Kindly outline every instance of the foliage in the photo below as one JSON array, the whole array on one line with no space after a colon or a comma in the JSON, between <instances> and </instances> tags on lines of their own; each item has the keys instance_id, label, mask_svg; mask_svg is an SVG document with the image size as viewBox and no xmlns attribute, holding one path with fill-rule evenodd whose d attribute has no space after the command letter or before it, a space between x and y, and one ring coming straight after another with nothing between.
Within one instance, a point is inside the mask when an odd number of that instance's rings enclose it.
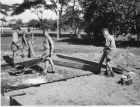
<instances>
[{"instance_id":1,"label":"foliage","mask_svg":"<svg viewBox=\"0 0 140 107\"><path fill-rule=\"evenodd\" d=\"M138 0L82 0L81 4L84 9L84 17L86 25L86 29L85 30L88 34L93 35L99 39L101 36L101 29L105 27L109 29L111 33L118 35L122 34L123 33L128 33L128 32L132 33L136 33L138 27L136 27L138 22L138 20L140 17L140 1Z\"/></svg>"},{"instance_id":2,"label":"foliage","mask_svg":"<svg viewBox=\"0 0 140 107\"><path fill-rule=\"evenodd\" d=\"M16 25L19 26L21 26L23 23L21 19L17 19L16 21Z\"/></svg>"},{"instance_id":3,"label":"foliage","mask_svg":"<svg viewBox=\"0 0 140 107\"><path fill-rule=\"evenodd\" d=\"M11 15L18 15L24 12L25 12L26 9L30 9L34 6L38 5L39 4L46 4L45 0L24 0L22 4L21 4L17 7L16 7Z\"/></svg>"},{"instance_id":4,"label":"foliage","mask_svg":"<svg viewBox=\"0 0 140 107\"><path fill-rule=\"evenodd\" d=\"M4 15L8 15L7 12L10 11L11 7L12 8L14 7L6 4L2 4L0 1L0 14Z\"/></svg>"},{"instance_id":5,"label":"foliage","mask_svg":"<svg viewBox=\"0 0 140 107\"><path fill-rule=\"evenodd\" d=\"M47 29L55 30L56 28L55 23L57 22L55 20L49 19L43 19L42 21L42 25L41 22L38 20L33 19L29 21L28 25L32 26L30 27L41 29L41 30L44 29L46 30Z\"/></svg>"},{"instance_id":6,"label":"foliage","mask_svg":"<svg viewBox=\"0 0 140 107\"><path fill-rule=\"evenodd\" d=\"M81 16L81 11L79 9L75 8L76 6L75 5L76 1L74 0L75 3L73 3L73 6L69 6L66 11L66 12L62 17L62 25L63 23L64 27L69 26L71 29L75 31L76 34L76 29L80 29L79 30L83 28L83 20Z\"/></svg>"},{"instance_id":7,"label":"foliage","mask_svg":"<svg viewBox=\"0 0 140 107\"><path fill-rule=\"evenodd\" d=\"M0 16L0 21L5 22L7 22L5 18L5 16L8 16L8 11L9 11L14 7L6 4L2 4L0 1L0 15L4 17L3 18L1 17Z\"/></svg>"},{"instance_id":8,"label":"foliage","mask_svg":"<svg viewBox=\"0 0 140 107\"><path fill-rule=\"evenodd\" d=\"M30 22L29 20L28 25L34 28L38 28L38 25L39 21L34 19L30 20Z\"/></svg>"}]
</instances>

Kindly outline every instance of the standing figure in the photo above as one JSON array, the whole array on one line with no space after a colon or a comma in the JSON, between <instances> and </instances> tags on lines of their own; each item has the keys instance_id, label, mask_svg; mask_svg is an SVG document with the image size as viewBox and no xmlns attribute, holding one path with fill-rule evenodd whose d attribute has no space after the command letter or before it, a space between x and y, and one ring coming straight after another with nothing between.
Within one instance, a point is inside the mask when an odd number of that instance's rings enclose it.
<instances>
[{"instance_id":1,"label":"standing figure","mask_svg":"<svg viewBox=\"0 0 140 107\"><path fill-rule=\"evenodd\" d=\"M101 72L101 67L104 60L106 57L106 72L108 77L114 77L114 73L112 69L111 63L110 63L112 59L115 55L116 51L116 47L114 38L111 34L110 36L108 29L103 29L103 34L106 40L105 48L104 48L103 52L104 52L101 59L100 60L98 68L98 74L102 73ZM109 68L109 72L108 70Z\"/></svg>"},{"instance_id":2,"label":"standing figure","mask_svg":"<svg viewBox=\"0 0 140 107\"><path fill-rule=\"evenodd\" d=\"M14 31L12 35L12 40L11 49L13 53L12 57L13 61L13 63L14 63L16 56L18 49L19 51L20 46L18 40L18 30L20 30L20 28L18 27L16 27L13 29Z\"/></svg>"},{"instance_id":3,"label":"standing figure","mask_svg":"<svg viewBox=\"0 0 140 107\"><path fill-rule=\"evenodd\" d=\"M48 33L46 30L44 37L45 35L43 44L44 52L42 55L42 58L44 58L45 64L44 74L46 75L48 71L49 62L51 64L52 72L53 74L55 72L54 68L54 64L51 58L51 56L53 53L54 48L54 44L52 39Z\"/></svg>"},{"instance_id":4,"label":"standing figure","mask_svg":"<svg viewBox=\"0 0 140 107\"><path fill-rule=\"evenodd\" d=\"M26 31L24 33L22 39L23 51L22 49L23 55L24 57L25 53L25 48L27 44L28 47L28 56L29 58L35 56L34 47L33 49L34 41L34 36L32 31L30 27L28 27Z\"/></svg>"}]
</instances>

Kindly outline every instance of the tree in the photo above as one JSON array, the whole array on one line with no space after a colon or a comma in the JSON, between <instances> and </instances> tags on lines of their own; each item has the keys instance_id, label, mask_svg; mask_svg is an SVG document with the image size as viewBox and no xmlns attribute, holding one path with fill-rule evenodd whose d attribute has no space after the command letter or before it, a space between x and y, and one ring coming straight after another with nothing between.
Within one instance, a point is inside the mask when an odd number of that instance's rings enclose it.
<instances>
[{"instance_id":1,"label":"tree","mask_svg":"<svg viewBox=\"0 0 140 107\"><path fill-rule=\"evenodd\" d=\"M1 24L2 22L1 26L1 30L0 34L3 35L3 23L6 22L7 22L5 16L8 16L8 13L6 12L10 11L11 7L12 9L13 7L9 5L3 4L0 2L0 15L2 15L2 18L0 18Z\"/></svg>"},{"instance_id":2,"label":"tree","mask_svg":"<svg viewBox=\"0 0 140 107\"><path fill-rule=\"evenodd\" d=\"M72 32L73 30L74 32L74 34L79 35L79 31L83 28L83 17L81 15L83 14L81 10L78 8L80 7L79 2L78 0L73 0L71 5L67 7L66 13L65 13L62 18L64 20L62 22L65 28L67 26L65 25L70 26Z\"/></svg>"},{"instance_id":3,"label":"tree","mask_svg":"<svg viewBox=\"0 0 140 107\"><path fill-rule=\"evenodd\" d=\"M44 22L43 16L43 12L44 14L45 9L44 5L38 4L39 5L32 6L32 10L33 8L32 12L36 15L37 15L38 18L40 22L37 23L39 24L37 24L39 28L44 32L42 33L45 33L46 27L43 26L45 26L43 20Z\"/></svg>"},{"instance_id":4,"label":"tree","mask_svg":"<svg viewBox=\"0 0 140 107\"><path fill-rule=\"evenodd\" d=\"M28 24L30 26L34 28L38 28L39 21L34 19L33 19L29 21Z\"/></svg>"},{"instance_id":5,"label":"tree","mask_svg":"<svg viewBox=\"0 0 140 107\"><path fill-rule=\"evenodd\" d=\"M27 9L31 9L32 11L32 13L36 14L40 22L40 25L39 22L37 26L41 26L40 27L44 34L46 29L42 29L44 28L43 25L44 27L43 22L43 13L45 9L50 9L51 8L50 4L49 6L45 0L24 0L22 4L21 4L16 8L12 14L12 15L16 15L20 14L26 10Z\"/></svg>"},{"instance_id":6,"label":"tree","mask_svg":"<svg viewBox=\"0 0 140 107\"><path fill-rule=\"evenodd\" d=\"M45 29L55 30L56 28L55 23L57 22L55 20L49 19L44 19L43 18L42 23L38 20L33 19L29 21L28 24L29 25L34 28L42 29L47 30Z\"/></svg>"},{"instance_id":7,"label":"tree","mask_svg":"<svg viewBox=\"0 0 140 107\"><path fill-rule=\"evenodd\" d=\"M22 26L23 22L22 23L22 19L17 19L16 22L17 27L18 26Z\"/></svg>"},{"instance_id":8,"label":"tree","mask_svg":"<svg viewBox=\"0 0 140 107\"><path fill-rule=\"evenodd\" d=\"M51 10L55 12L57 16L57 38L59 41L59 37L61 33L61 31L62 23L61 25L62 20L62 16L65 12L68 6L68 3L72 0L50 0L52 4L51 3L52 7Z\"/></svg>"},{"instance_id":9,"label":"tree","mask_svg":"<svg viewBox=\"0 0 140 107\"><path fill-rule=\"evenodd\" d=\"M27 9L29 9L40 4L44 6L46 8L44 9L49 9L54 11L58 17L58 23L59 21L60 19L61 20L61 17L64 11L67 6L67 5L70 0L48 0L47 2L44 0L24 0L24 2L17 7L12 14L12 15L16 15L20 14L26 10ZM62 25L61 24L61 21L60 21L60 25L59 25L59 23L57 27L59 28L58 33L57 39L58 38L59 40L60 27L58 27ZM52 3L47 3L50 2Z\"/></svg>"},{"instance_id":10,"label":"tree","mask_svg":"<svg viewBox=\"0 0 140 107\"><path fill-rule=\"evenodd\" d=\"M88 34L93 35L94 35L95 38L98 38L98 40L101 40L101 30L104 26L105 27L109 28L110 32L115 34L118 35L122 34L123 33L128 33L128 32L132 33L136 33L136 22L137 24L136 16L139 16L140 12L140 1L136 0L82 0L82 6L84 9L84 17L86 25L86 29L85 29Z\"/></svg>"}]
</instances>

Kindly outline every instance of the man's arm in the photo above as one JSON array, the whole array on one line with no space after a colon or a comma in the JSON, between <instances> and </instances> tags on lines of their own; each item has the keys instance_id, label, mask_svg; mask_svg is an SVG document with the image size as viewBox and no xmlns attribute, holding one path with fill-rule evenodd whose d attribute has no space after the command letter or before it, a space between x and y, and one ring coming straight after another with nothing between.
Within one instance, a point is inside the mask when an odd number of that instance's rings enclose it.
<instances>
[{"instance_id":1,"label":"man's arm","mask_svg":"<svg viewBox=\"0 0 140 107\"><path fill-rule=\"evenodd\" d=\"M23 35L23 39L25 43L26 44L27 44L26 37L25 38L26 33L25 31Z\"/></svg>"},{"instance_id":2,"label":"man's arm","mask_svg":"<svg viewBox=\"0 0 140 107\"><path fill-rule=\"evenodd\" d=\"M50 54L52 54L54 49L54 44L52 39L49 35L48 38L48 39L50 47Z\"/></svg>"},{"instance_id":3,"label":"man's arm","mask_svg":"<svg viewBox=\"0 0 140 107\"><path fill-rule=\"evenodd\" d=\"M111 50L112 50L116 51L116 47L115 40L113 37L111 40L111 48L110 46Z\"/></svg>"},{"instance_id":4,"label":"man's arm","mask_svg":"<svg viewBox=\"0 0 140 107\"><path fill-rule=\"evenodd\" d=\"M109 50L109 48L107 44L107 38L105 44L103 51L103 52L107 52L105 51Z\"/></svg>"},{"instance_id":5,"label":"man's arm","mask_svg":"<svg viewBox=\"0 0 140 107\"><path fill-rule=\"evenodd\" d=\"M34 45L34 35L32 31L32 42Z\"/></svg>"}]
</instances>

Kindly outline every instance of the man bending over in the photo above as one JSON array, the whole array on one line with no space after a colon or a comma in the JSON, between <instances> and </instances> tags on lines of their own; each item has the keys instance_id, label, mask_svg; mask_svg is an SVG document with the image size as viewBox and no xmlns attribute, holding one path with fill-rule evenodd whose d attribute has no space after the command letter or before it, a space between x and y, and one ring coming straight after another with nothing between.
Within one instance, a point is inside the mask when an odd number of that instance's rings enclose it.
<instances>
[{"instance_id":1,"label":"man bending over","mask_svg":"<svg viewBox=\"0 0 140 107\"><path fill-rule=\"evenodd\" d=\"M44 74L46 75L48 71L48 68L50 62L52 68L52 72L54 72L54 64L51 58L51 56L53 53L54 48L54 44L52 39L49 35L47 31L46 30L44 37L45 35L43 45L44 51L44 52L42 56L43 59L44 57L45 65Z\"/></svg>"}]
</instances>

